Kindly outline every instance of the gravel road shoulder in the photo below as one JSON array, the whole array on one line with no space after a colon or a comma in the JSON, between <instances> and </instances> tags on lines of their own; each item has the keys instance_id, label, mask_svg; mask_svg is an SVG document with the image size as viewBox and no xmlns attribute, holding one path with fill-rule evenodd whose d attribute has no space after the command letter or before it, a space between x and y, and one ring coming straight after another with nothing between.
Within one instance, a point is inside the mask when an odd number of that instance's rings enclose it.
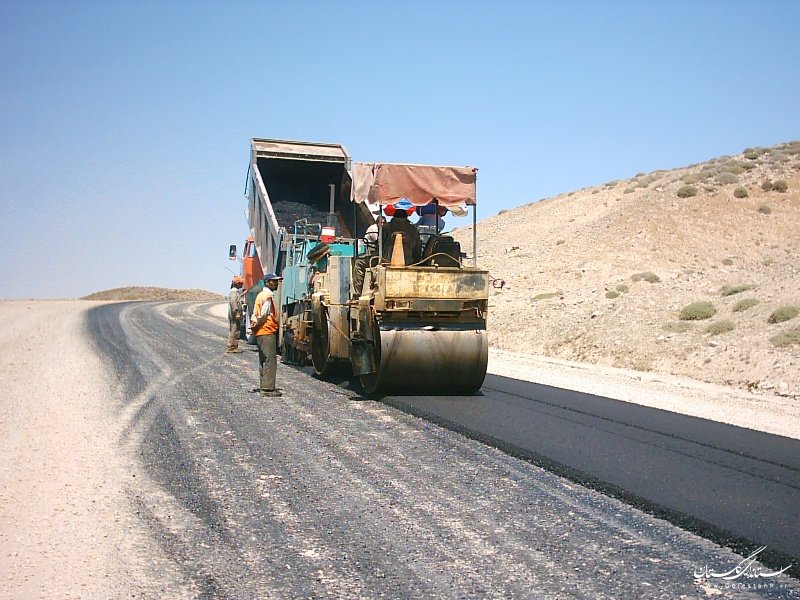
<instances>
[{"instance_id":1,"label":"gravel road shoulder","mask_svg":"<svg viewBox=\"0 0 800 600\"><path fill-rule=\"evenodd\" d=\"M527 354L491 349L489 361L489 372L497 375L591 394L778 435L800 439L800 399L764 393L749 393L735 388L697 381L689 378L601 366Z\"/></svg>"},{"instance_id":2,"label":"gravel road shoulder","mask_svg":"<svg viewBox=\"0 0 800 600\"><path fill-rule=\"evenodd\" d=\"M167 582L179 580L146 535L127 501L127 482L136 477L135 465L118 443L122 424L114 415L117 401L94 350L83 334L85 311L99 303L82 301L4 301L0 303L0 377L3 393L0 399L0 598L27 598L113 597L115 593L128 597L175 591Z\"/></svg>"}]
</instances>

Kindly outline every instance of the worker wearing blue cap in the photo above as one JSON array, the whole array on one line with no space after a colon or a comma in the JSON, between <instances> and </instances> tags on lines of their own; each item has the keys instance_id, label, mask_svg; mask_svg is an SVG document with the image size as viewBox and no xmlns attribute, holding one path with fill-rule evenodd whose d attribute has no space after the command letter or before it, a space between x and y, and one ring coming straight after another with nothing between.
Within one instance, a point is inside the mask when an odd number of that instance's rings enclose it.
<instances>
[{"instance_id":1,"label":"worker wearing blue cap","mask_svg":"<svg viewBox=\"0 0 800 600\"><path fill-rule=\"evenodd\" d=\"M283 394L276 387L277 355L277 338L279 326L274 294L283 278L275 273L269 273L263 277L264 289L256 296L251 322L252 329L256 339L259 353L260 375L260 392L263 397L279 397Z\"/></svg>"}]
</instances>

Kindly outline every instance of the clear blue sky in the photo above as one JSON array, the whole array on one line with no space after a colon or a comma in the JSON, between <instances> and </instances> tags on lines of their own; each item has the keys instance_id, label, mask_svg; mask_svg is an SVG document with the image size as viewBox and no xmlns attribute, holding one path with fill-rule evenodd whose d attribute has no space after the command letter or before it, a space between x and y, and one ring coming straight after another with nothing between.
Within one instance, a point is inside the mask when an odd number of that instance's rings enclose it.
<instances>
[{"instance_id":1,"label":"clear blue sky","mask_svg":"<svg viewBox=\"0 0 800 600\"><path fill-rule=\"evenodd\" d=\"M202 288L225 293L229 286L227 245L241 242L247 233L243 194L251 136L343 143L357 161L406 162L478 166L478 218L546 197L656 169L678 167L758 145L765 146L800 138L800 61L797 43L800 1L711 1L421 2L161 2L0 0L0 234L1 246L0 298L63 298L126 285Z\"/></svg>"}]
</instances>

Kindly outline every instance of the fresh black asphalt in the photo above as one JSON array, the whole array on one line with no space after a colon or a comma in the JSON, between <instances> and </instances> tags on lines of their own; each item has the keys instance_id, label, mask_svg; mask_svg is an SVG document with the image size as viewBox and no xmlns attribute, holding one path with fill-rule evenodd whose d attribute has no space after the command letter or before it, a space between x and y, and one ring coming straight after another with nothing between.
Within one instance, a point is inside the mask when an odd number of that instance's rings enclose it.
<instances>
[{"instance_id":1,"label":"fresh black asphalt","mask_svg":"<svg viewBox=\"0 0 800 600\"><path fill-rule=\"evenodd\" d=\"M769 548L761 554L773 564L800 563L800 441L767 433L578 392L488 375L480 397L399 397L386 400L413 413L438 422L576 480L616 496L723 543L745 550L754 543Z\"/></svg>"}]
</instances>

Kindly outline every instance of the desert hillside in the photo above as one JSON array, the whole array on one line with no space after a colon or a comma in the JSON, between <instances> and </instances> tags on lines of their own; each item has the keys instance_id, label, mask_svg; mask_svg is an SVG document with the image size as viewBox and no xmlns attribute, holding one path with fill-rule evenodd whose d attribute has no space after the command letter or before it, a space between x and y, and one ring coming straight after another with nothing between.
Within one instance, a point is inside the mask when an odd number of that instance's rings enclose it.
<instances>
[{"instance_id":1,"label":"desert hillside","mask_svg":"<svg viewBox=\"0 0 800 600\"><path fill-rule=\"evenodd\" d=\"M134 301L143 300L166 301L191 301L224 300L224 296L214 293L199 289L175 289L155 287L133 287L117 288L96 292L80 298L82 300L109 301Z\"/></svg>"},{"instance_id":2,"label":"desert hillside","mask_svg":"<svg viewBox=\"0 0 800 600\"><path fill-rule=\"evenodd\" d=\"M619 367L687 376L706 381L800 397L800 254L800 141L769 148L753 148L689 167L637 175L628 180L616 181L528 204L487 219L478 224L478 263L506 286L490 290L490 340L493 347ZM454 232L465 249L471 249L471 227Z\"/></svg>"}]
</instances>

